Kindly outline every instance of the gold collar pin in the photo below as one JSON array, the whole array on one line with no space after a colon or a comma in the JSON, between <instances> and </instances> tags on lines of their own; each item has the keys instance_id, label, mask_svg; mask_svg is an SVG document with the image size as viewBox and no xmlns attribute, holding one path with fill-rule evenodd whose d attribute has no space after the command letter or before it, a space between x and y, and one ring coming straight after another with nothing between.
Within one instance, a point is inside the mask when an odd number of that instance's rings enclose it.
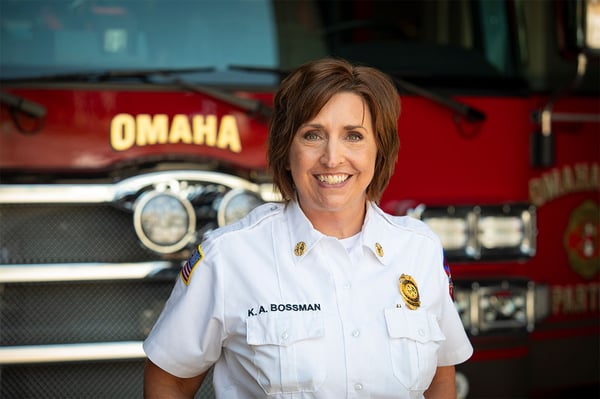
<instances>
[{"instance_id":1,"label":"gold collar pin","mask_svg":"<svg viewBox=\"0 0 600 399\"><path fill-rule=\"evenodd\" d=\"M376 252L379 257L383 257L384 255L384 251L382 245L378 242L375 243L375 248Z\"/></svg>"},{"instance_id":2,"label":"gold collar pin","mask_svg":"<svg viewBox=\"0 0 600 399\"><path fill-rule=\"evenodd\" d=\"M305 242L301 241L295 245L294 252L294 254L299 257L300 256L301 256L305 253L306 247L306 246Z\"/></svg>"}]
</instances>

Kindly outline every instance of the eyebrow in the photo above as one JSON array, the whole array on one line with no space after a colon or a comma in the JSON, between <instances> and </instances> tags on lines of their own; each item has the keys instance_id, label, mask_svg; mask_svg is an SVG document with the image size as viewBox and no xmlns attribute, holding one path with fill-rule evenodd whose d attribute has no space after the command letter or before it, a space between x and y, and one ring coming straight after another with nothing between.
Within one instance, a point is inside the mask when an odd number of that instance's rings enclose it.
<instances>
[{"instance_id":1,"label":"eyebrow","mask_svg":"<svg viewBox=\"0 0 600 399\"><path fill-rule=\"evenodd\" d=\"M366 131L367 131L367 128L361 125L345 125L343 130L349 130L347 131L358 129L362 129ZM312 123L307 123L309 124L304 124L300 126L300 129L308 127L315 128L323 128L324 126L320 124Z\"/></svg>"},{"instance_id":2,"label":"eyebrow","mask_svg":"<svg viewBox=\"0 0 600 399\"><path fill-rule=\"evenodd\" d=\"M361 125L347 125L343 127L345 128L343 129L349 130L362 129L366 131L367 129L367 128Z\"/></svg>"}]
</instances>

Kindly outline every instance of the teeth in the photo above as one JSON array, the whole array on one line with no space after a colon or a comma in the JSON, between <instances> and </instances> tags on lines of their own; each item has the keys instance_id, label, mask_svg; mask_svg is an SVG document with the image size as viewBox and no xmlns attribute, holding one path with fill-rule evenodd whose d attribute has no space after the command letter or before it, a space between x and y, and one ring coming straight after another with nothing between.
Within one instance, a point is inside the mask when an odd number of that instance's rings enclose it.
<instances>
[{"instance_id":1,"label":"teeth","mask_svg":"<svg viewBox=\"0 0 600 399\"><path fill-rule=\"evenodd\" d=\"M319 175L317 176L319 180L320 181L324 183L331 184L338 184L344 182L349 176L345 174L339 174L337 175Z\"/></svg>"}]
</instances>

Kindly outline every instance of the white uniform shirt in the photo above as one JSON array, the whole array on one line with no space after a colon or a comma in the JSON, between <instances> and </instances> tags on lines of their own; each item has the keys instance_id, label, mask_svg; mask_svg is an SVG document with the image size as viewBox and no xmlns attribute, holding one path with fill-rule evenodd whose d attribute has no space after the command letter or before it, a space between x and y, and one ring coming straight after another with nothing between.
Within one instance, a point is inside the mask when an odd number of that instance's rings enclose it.
<instances>
[{"instance_id":1,"label":"white uniform shirt","mask_svg":"<svg viewBox=\"0 0 600 399\"><path fill-rule=\"evenodd\" d=\"M164 310L144 345L145 353L159 367L179 377L191 377L205 372L215 363L213 382L217 398L420 398L432 379L437 367L461 363L470 357L472 349L449 294L448 278L443 269L443 252L439 240L424 223L407 217L393 217L384 213L373 202L369 205L362 232L354 242L326 236L314 229L294 200L287 205L269 204L257 208L242 221L209 234L178 280ZM415 311L407 308L397 282L402 274L412 276L419 293L420 305ZM344 247L344 243L353 246L349 253Z\"/></svg>"}]
</instances>

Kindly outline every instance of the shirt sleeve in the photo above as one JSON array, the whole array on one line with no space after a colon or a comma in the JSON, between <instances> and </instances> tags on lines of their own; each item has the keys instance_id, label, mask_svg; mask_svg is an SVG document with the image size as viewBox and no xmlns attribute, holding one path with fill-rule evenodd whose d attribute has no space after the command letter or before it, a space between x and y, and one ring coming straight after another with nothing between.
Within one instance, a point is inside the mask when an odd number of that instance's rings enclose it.
<instances>
[{"instance_id":1,"label":"shirt sleeve","mask_svg":"<svg viewBox=\"0 0 600 399\"><path fill-rule=\"evenodd\" d=\"M222 344L225 336L223 318L223 285L219 275L217 253L212 242L206 241L199 245L179 274L172 292L160 316L143 345L144 351L151 361L164 370L178 377L189 378L205 373L220 357Z\"/></svg>"},{"instance_id":2,"label":"shirt sleeve","mask_svg":"<svg viewBox=\"0 0 600 399\"><path fill-rule=\"evenodd\" d=\"M441 308L440 317L438 321L441 329L447 339L441 343L438 358L438 366L448 366L461 363L469 359L473 353L473 349L462 323L453 301L450 291L450 286L449 274L444 268L449 266L444 264L443 250L442 249L439 263L438 264L437 273L441 288Z\"/></svg>"}]
</instances>

